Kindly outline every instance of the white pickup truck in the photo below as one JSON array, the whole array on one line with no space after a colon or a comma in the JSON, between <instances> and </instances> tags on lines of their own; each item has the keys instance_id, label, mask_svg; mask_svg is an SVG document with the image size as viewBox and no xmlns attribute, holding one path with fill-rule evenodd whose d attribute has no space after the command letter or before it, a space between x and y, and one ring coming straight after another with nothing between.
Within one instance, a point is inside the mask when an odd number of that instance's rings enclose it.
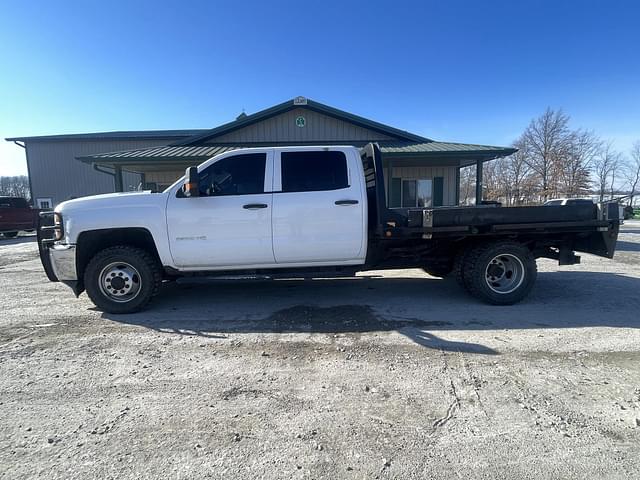
<instances>
[{"instance_id":1,"label":"white pickup truck","mask_svg":"<svg viewBox=\"0 0 640 480\"><path fill-rule=\"evenodd\" d=\"M370 144L362 149L349 146L252 148L228 152L188 169L185 176L161 193L140 192L101 195L68 201L43 214L38 231L41 261L50 280L67 283L78 296L85 290L98 308L111 313L127 313L142 310L165 281L188 275L202 275L333 276L354 275L357 271L369 269L420 267L436 277L454 273L457 280L473 295L492 304L513 304L526 296L536 280L536 257L555 258L562 264L578 263L574 249L612 258L615 248L619 222L616 210L595 205L507 208L495 206L387 209L383 173L378 145Z\"/></svg>"}]
</instances>

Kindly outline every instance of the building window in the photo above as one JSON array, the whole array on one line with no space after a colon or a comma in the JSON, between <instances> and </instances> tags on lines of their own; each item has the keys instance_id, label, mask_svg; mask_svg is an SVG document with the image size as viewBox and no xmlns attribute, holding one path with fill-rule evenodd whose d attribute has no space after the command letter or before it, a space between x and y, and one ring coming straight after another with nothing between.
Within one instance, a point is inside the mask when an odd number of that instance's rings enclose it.
<instances>
[{"instance_id":1,"label":"building window","mask_svg":"<svg viewBox=\"0 0 640 480\"><path fill-rule=\"evenodd\" d=\"M433 191L431 179L407 179L393 178L391 183L390 208L416 208L431 207L433 204Z\"/></svg>"},{"instance_id":2,"label":"building window","mask_svg":"<svg viewBox=\"0 0 640 480\"><path fill-rule=\"evenodd\" d=\"M335 190L349 187L348 174L345 153L338 151L303 151L299 152L281 152L282 192L299 192Z\"/></svg>"},{"instance_id":3,"label":"building window","mask_svg":"<svg viewBox=\"0 0 640 480\"><path fill-rule=\"evenodd\" d=\"M37 198L36 200L36 204L38 209L43 209L47 210L52 208L52 199L50 198Z\"/></svg>"}]
</instances>

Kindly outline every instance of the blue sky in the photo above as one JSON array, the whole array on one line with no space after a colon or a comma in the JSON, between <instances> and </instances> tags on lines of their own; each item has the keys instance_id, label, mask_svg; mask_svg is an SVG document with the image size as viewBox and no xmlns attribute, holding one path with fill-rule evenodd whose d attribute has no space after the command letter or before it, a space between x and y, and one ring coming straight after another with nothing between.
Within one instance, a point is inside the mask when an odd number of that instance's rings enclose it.
<instances>
[{"instance_id":1,"label":"blue sky","mask_svg":"<svg viewBox=\"0 0 640 480\"><path fill-rule=\"evenodd\" d=\"M137 129L209 128L234 119L242 110L251 113L300 95L397 127L440 140L507 145L546 107L563 108L572 118L573 126L592 129L624 151L640 136L640 3L632 1L426 1L414 2L280 1L182 2L112 1L21 2L6 0L0 10L0 137ZM26 172L23 150L3 140L0 144L0 175Z\"/></svg>"}]
</instances>

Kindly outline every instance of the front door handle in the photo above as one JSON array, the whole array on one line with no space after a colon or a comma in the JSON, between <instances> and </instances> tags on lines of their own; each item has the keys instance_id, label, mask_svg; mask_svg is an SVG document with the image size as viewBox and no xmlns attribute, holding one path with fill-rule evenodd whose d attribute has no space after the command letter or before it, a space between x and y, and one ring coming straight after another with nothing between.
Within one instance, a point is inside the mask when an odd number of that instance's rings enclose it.
<instances>
[{"instance_id":1,"label":"front door handle","mask_svg":"<svg viewBox=\"0 0 640 480\"><path fill-rule=\"evenodd\" d=\"M243 205L244 210L245 209L252 210L267 208L268 206L267 204L259 203L253 203L251 204L247 204Z\"/></svg>"},{"instance_id":2,"label":"front door handle","mask_svg":"<svg viewBox=\"0 0 640 480\"><path fill-rule=\"evenodd\" d=\"M335 205L355 205L359 203L359 201L357 200L352 200L346 199L348 200L339 200L335 201Z\"/></svg>"}]
</instances>

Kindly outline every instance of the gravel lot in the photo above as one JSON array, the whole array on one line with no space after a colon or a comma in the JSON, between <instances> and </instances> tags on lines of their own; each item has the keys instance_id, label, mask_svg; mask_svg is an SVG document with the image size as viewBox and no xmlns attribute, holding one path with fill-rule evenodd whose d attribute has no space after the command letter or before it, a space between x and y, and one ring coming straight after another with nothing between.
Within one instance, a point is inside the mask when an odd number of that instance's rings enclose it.
<instances>
[{"instance_id":1,"label":"gravel lot","mask_svg":"<svg viewBox=\"0 0 640 480\"><path fill-rule=\"evenodd\" d=\"M624 227L615 261L584 255L582 265L561 268L549 261L539 261L540 274L532 296L524 303L511 307L491 307L468 298L453 281L435 279L413 269L370 273L357 279L191 283L167 285L147 312L122 317L95 311L85 294L77 300L65 285L48 283L40 265L33 236L0 241L0 478L128 479L259 478L640 478L640 222L630 220Z\"/></svg>"}]
</instances>

